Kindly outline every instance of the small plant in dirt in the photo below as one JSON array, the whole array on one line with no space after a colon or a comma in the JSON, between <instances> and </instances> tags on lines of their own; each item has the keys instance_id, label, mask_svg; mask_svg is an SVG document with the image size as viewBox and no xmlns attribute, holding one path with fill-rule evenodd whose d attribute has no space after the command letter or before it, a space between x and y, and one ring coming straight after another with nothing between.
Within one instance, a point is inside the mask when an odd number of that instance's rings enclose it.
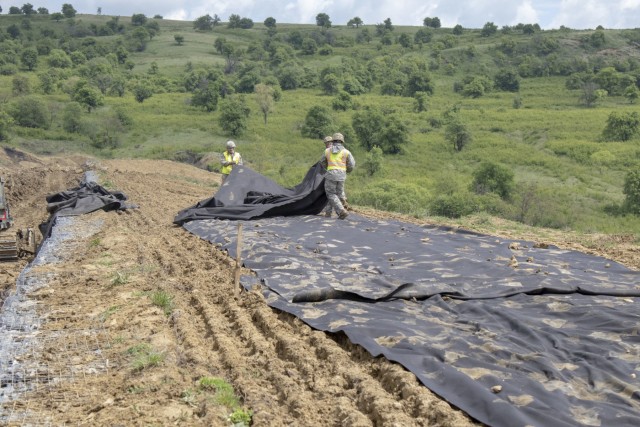
<instances>
[{"instance_id":1,"label":"small plant in dirt","mask_svg":"<svg viewBox=\"0 0 640 427\"><path fill-rule=\"evenodd\" d=\"M99 237L95 237L97 238L93 238L89 243L89 247L91 248L98 247L101 245L101 240Z\"/></svg>"},{"instance_id":2,"label":"small plant in dirt","mask_svg":"<svg viewBox=\"0 0 640 427\"><path fill-rule=\"evenodd\" d=\"M251 424L253 412L247 409L238 408L229 415L229 421L235 426L250 426Z\"/></svg>"},{"instance_id":3,"label":"small plant in dirt","mask_svg":"<svg viewBox=\"0 0 640 427\"><path fill-rule=\"evenodd\" d=\"M164 361L165 355L161 352L155 350L150 346L148 344L142 343L129 348L126 353L133 356L132 367L134 371L141 371L147 368L160 365Z\"/></svg>"},{"instance_id":4,"label":"small plant in dirt","mask_svg":"<svg viewBox=\"0 0 640 427\"><path fill-rule=\"evenodd\" d=\"M117 271L112 277L110 282L111 286L118 286L123 285L129 282L129 274L125 272L119 271Z\"/></svg>"},{"instance_id":5,"label":"small plant in dirt","mask_svg":"<svg viewBox=\"0 0 640 427\"><path fill-rule=\"evenodd\" d=\"M253 413L250 409L241 408L240 400L235 393L232 385L223 379L218 377L202 377L198 382L199 388L204 391L215 391L215 402L228 408L232 411L228 419L235 426L250 426Z\"/></svg>"},{"instance_id":6,"label":"small plant in dirt","mask_svg":"<svg viewBox=\"0 0 640 427\"><path fill-rule=\"evenodd\" d=\"M112 306L110 307L102 313L101 312L100 318L102 322L104 322L113 314L119 310L119 307L117 306Z\"/></svg>"},{"instance_id":7,"label":"small plant in dirt","mask_svg":"<svg viewBox=\"0 0 640 427\"><path fill-rule=\"evenodd\" d=\"M197 393L190 389L185 389L181 394L181 398L184 403L190 406L195 407L197 406L197 396L196 398Z\"/></svg>"},{"instance_id":8,"label":"small plant in dirt","mask_svg":"<svg viewBox=\"0 0 640 427\"><path fill-rule=\"evenodd\" d=\"M171 315L173 308L173 297L168 293L164 291L160 290L152 293L150 296L153 305L160 307L166 315Z\"/></svg>"}]
</instances>

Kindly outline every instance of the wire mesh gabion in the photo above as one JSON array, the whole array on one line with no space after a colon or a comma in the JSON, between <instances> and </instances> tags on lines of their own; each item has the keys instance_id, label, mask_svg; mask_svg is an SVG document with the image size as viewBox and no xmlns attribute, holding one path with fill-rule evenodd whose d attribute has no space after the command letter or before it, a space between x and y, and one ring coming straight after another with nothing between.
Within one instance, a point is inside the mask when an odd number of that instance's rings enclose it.
<instances>
[{"instance_id":1,"label":"wire mesh gabion","mask_svg":"<svg viewBox=\"0 0 640 427\"><path fill-rule=\"evenodd\" d=\"M64 405L81 397L90 397L95 392L92 387L83 386L97 374L107 372L112 368L105 352L111 345L108 334L99 322L94 322L87 328L74 328L78 317L72 303L52 307L43 302L35 293L50 286L56 277L55 273L38 273L34 267L49 264L63 262L66 254L72 253L79 241L92 235L101 229L103 222L86 217L62 217L57 220L50 236L41 246L37 256L17 277L15 291L5 299L0 310L0 424L5 425L53 426L54 421L42 412L42 396L45 395L50 405ZM60 387L62 383L76 385L73 387ZM60 425L59 419L55 425Z\"/></svg>"}]
</instances>

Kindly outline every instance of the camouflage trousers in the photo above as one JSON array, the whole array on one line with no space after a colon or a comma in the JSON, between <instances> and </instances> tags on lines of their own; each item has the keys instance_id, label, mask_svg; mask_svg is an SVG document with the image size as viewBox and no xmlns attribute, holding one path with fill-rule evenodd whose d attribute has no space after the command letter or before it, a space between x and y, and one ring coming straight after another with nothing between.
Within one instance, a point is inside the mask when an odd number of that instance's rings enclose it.
<instances>
[{"instance_id":1,"label":"camouflage trousers","mask_svg":"<svg viewBox=\"0 0 640 427\"><path fill-rule=\"evenodd\" d=\"M323 212L326 216L330 216L333 210L338 215L346 210L344 204L346 204L346 195L344 191L344 181L334 181L325 179L325 192L329 202L325 208Z\"/></svg>"}]
</instances>

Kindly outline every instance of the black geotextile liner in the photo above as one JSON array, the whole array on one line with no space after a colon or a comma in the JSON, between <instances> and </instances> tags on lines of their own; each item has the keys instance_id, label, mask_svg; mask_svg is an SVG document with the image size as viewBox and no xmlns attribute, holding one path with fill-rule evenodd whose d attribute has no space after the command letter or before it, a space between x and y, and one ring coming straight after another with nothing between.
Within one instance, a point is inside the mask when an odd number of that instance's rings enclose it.
<instances>
[{"instance_id":1,"label":"black geotextile liner","mask_svg":"<svg viewBox=\"0 0 640 427\"><path fill-rule=\"evenodd\" d=\"M433 226L419 226L397 221L372 220L353 214L345 221L317 216L279 217L243 222L243 264L256 272L269 305L297 316L316 329L332 332L344 332L352 342L360 344L374 356L382 355L405 366L427 387L480 422L493 426L640 426L640 386L635 376L640 374L640 273L603 258L553 247L537 248L530 242L509 240ZM184 223L185 229L236 254L237 221L208 219ZM251 277L242 277L245 288L253 287ZM495 385L503 388L495 394L492 389Z\"/></svg>"},{"instance_id":2,"label":"black geotextile liner","mask_svg":"<svg viewBox=\"0 0 640 427\"><path fill-rule=\"evenodd\" d=\"M603 258L523 241L516 241L440 227L370 219L352 213L346 221L310 215L263 218L250 221L233 221L213 218L178 222L190 232L235 254L237 225L243 223L242 263L258 275L241 278L245 289L259 283L269 305L292 314L318 330L343 333L375 356L382 355L405 366L427 387L480 422L493 426L640 426L640 304L640 273ZM234 207L229 201L223 213L228 216ZM238 215L246 212L243 199Z\"/></svg>"},{"instance_id":3,"label":"black geotextile liner","mask_svg":"<svg viewBox=\"0 0 640 427\"><path fill-rule=\"evenodd\" d=\"M246 220L267 217L293 215L317 214L326 206L327 200L324 190L324 179L325 169L317 162L309 170L301 183L291 189L285 188L245 166L236 165L215 195L179 212L174 219L175 224L180 225L192 220L213 218L226 219L242 219Z\"/></svg>"},{"instance_id":4,"label":"black geotextile liner","mask_svg":"<svg viewBox=\"0 0 640 427\"><path fill-rule=\"evenodd\" d=\"M39 227L44 239L50 236L51 230L58 216L71 216L80 215L100 210L110 211L136 208L138 206L127 202L127 197L123 192L117 191L110 191L92 181L81 181L78 186L64 191L46 196L47 206L47 211L50 215L47 221L39 225Z\"/></svg>"}]
</instances>

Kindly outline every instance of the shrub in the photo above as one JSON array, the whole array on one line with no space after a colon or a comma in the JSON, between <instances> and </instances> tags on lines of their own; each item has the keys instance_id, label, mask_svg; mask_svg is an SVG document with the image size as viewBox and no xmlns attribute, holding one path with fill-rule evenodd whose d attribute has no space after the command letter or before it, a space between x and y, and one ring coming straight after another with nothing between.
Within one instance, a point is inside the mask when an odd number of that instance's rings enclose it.
<instances>
[{"instance_id":1,"label":"shrub","mask_svg":"<svg viewBox=\"0 0 640 427\"><path fill-rule=\"evenodd\" d=\"M368 176L372 176L378 173L382 169L383 153L381 149L377 146L374 146L371 151L366 154L364 163L363 164L363 168Z\"/></svg>"},{"instance_id":2,"label":"shrub","mask_svg":"<svg viewBox=\"0 0 640 427\"><path fill-rule=\"evenodd\" d=\"M10 113L17 125L25 127L47 129L49 128L50 113L44 102L40 98L33 96L27 96L16 99L11 106Z\"/></svg>"},{"instance_id":3,"label":"shrub","mask_svg":"<svg viewBox=\"0 0 640 427\"><path fill-rule=\"evenodd\" d=\"M71 102L65 106L62 121L62 125L64 130L70 133L75 133L81 131L82 108L80 104L76 102Z\"/></svg>"},{"instance_id":4,"label":"shrub","mask_svg":"<svg viewBox=\"0 0 640 427\"><path fill-rule=\"evenodd\" d=\"M430 211L432 215L442 216L450 218L459 218L470 214L478 210L477 204L472 195L468 193L455 193L450 195L439 195L430 203Z\"/></svg>"},{"instance_id":5,"label":"shrub","mask_svg":"<svg viewBox=\"0 0 640 427\"><path fill-rule=\"evenodd\" d=\"M503 166L490 162L484 162L473 172L473 181L471 186L473 191L477 194L495 193L505 200L509 199L514 186L514 173L509 169Z\"/></svg>"},{"instance_id":6,"label":"shrub","mask_svg":"<svg viewBox=\"0 0 640 427\"><path fill-rule=\"evenodd\" d=\"M248 123L248 118L250 114L250 109L246 104L244 98L237 96L232 96L226 98L221 104L221 110L219 119L219 123L224 132L232 136L239 136L247 129Z\"/></svg>"},{"instance_id":7,"label":"shrub","mask_svg":"<svg viewBox=\"0 0 640 427\"><path fill-rule=\"evenodd\" d=\"M360 191L349 192L349 197L355 204L360 205L370 206L380 210L423 215L428 202L428 194L422 185L410 183L400 183L395 180L384 180L365 188L360 189Z\"/></svg>"},{"instance_id":8,"label":"shrub","mask_svg":"<svg viewBox=\"0 0 640 427\"><path fill-rule=\"evenodd\" d=\"M0 109L0 141L4 141L8 139L8 131L13 123L13 120L11 116L4 111Z\"/></svg>"},{"instance_id":9,"label":"shrub","mask_svg":"<svg viewBox=\"0 0 640 427\"><path fill-rule=\"evenodd\" d=\"M636 112L619 113L614 111L609 116L604 130L603 131L603 139L607 141L627 141L637 134L640 126L640 115Z\"/></svg>"},{"instance_id":10,"label":"shrub","mask_svg":"<svg viewBox=\"0 0 640 427\"><path fill-rule=\"evenodd\" d=\"M448 124L445 131L445 137L449 142L453 144L455 150L460 151L473 139L468 129L464 124L457 120L454 120Z\"/></svg>"},{"instance_id":11,"label":"shrub","mask_svg":"<svg viewBox=\"0 0 640 427\"><path fill-rule=\"evenodd\" d=\"M624 185L623 192L626 196L624 204L624 210L633 214L640 215L640 170L635 170L630 172L626 175Z\"/></svg>"},{"instance_id":12,"label":"shrub","mask_svg":"<svg viewBox=\"0 0 640 427\"><path fill-rule=\"evenodd\" d=\"M320 139L327 135L332 133L333 125L333 120L328 109L322 106L314 106L307 112L304 123L301 130L302 135L314 139Z\"/></svg>"}]
</instances>

